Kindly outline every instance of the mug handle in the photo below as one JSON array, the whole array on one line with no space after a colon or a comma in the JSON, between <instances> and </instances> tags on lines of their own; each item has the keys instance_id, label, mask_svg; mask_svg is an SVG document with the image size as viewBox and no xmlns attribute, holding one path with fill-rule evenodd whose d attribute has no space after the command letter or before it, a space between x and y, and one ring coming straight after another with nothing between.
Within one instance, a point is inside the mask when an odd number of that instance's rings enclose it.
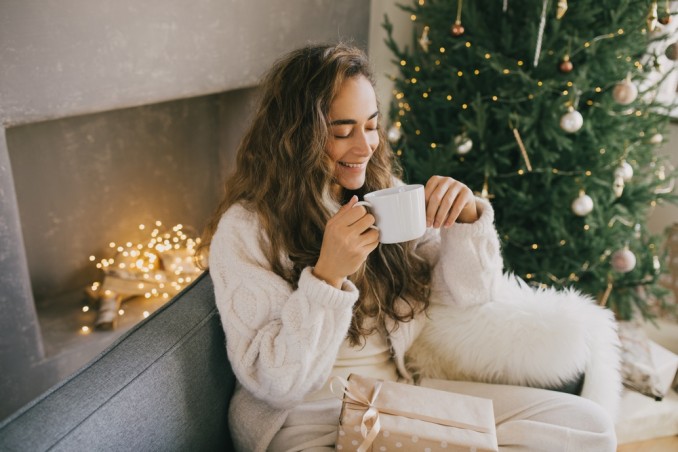
<instances>
[{"instance_id":1,"label":"mug handle","mask_svg":"<svg viewBox=\"0 0 678 452\"><path fill-rule=\"evenodd\" d=\"M358 201L352 206L354 207L359 206L363 206L371 208L373 207L372 204L367 201ZM369 227L378 231L379 231L379 228L378 227L374 225L370 225Z\"/></svg>"}]
</instances>

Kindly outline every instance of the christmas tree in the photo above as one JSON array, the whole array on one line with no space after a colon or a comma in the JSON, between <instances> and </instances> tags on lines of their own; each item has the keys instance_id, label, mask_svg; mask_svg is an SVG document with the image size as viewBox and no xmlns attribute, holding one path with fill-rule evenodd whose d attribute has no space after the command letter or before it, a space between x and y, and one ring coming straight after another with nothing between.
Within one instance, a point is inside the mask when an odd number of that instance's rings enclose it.
<instances>
[{"instance_id":1,"label":"christmas tree","mask_svg":"<svg viewBox=\"0 0 678 452\"><path fill-rule=\"evenodd\" d=\"M386 42L393 53L399 73L395 77L388 139L402 163L408 183L423 183L433 174L448 175L462 181L482 196L492 200L507 269L535 286L574 287L614 310L619 319L628 319L638 310L649 318L648 299L665 293L657 283L662 270L661 237L653 236L646 228L647 213L657 202L676 201L672 192L676 171L655 152L668 124L668 108L655 100L657 64L661 55L647 49L661 48L663 26L672 20L668 5L645 0L593 0L569 1L529 0L516 1L480 0L415 0L412 4L402 5L416 25L411 46L400 47L392 37L393 26L385 17Z\"/></svg>"}]
</instances>

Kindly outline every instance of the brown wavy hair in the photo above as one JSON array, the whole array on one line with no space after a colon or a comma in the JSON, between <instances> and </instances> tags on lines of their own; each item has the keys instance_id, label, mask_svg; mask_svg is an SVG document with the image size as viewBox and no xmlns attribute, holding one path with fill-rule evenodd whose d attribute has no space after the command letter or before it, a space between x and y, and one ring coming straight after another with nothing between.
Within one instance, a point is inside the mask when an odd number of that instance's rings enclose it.
<instances>
[{"instance_id":1,"label":"brown wavy hair","mask_svg":"<svg viewBox=\"0 0 678 452\"><path fill-rule=\"evenodd\" d=\"M330 131L328 116L331 104L346 79L363 75L374 84L367 58L360 49L342 43L335 45L310 45L294 51L275 63L263 80L258 107L254 118L237 151L236 169L227 181L225 197L206 228L201 245L203 250L207 249L221 217L235 202L258 214L263 228L262 244L274 271L296 288L302 269L315 265L319 256L325 225L338 208L355 193L360 197L366 193L393 186L394 180L401 172L385 139L382 127L378 127L380 141L367 166L365 185L356 191L335 190L334 163L326 152ZM386 316L400 322L408 321L428 306L430 290L430 265L416 254L413 242L401 244L379 245L357 272L349 277L361 292L348 334L353 345L359 344L362 338L375 330L364 327L364 320L369 316L377 317L377 325L383 325ZM398 297L404 299L406 308L395 308ZM286 256L294 265L284 264Z\"/></svg>"}]
</instances>

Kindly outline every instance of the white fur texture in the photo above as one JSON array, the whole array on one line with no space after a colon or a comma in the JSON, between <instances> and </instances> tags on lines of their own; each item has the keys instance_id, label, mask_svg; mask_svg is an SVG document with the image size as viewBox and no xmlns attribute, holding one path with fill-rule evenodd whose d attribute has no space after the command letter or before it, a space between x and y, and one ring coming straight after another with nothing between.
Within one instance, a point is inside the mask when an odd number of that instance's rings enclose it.
<instances>
[{"instance_id":1,"label":"white fur texture","mask_svg":"<svg viewBox=\"0 0 678 452\"><path fill-rule=\"evenodd\" d=\"M620 346L613 314L609 310L599 307L589 298L573 290L534 289L518 278L507 275L500 282L495 300L484 304L467 307L459 307L436 304L431 306L429 313L431 319L408 352L408 364L420 377L475 381L547 388L557 387L585 373L582 396L598 403L615 419L622 387L620 371Z\"/></svg>"}]
</instances>

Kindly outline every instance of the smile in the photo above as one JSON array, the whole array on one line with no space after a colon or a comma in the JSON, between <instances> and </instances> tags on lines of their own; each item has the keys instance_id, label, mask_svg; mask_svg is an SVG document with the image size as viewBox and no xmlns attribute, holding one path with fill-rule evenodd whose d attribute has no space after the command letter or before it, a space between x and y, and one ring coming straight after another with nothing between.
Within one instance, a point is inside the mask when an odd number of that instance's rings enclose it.
<instances>
[{"instance_id":1,"label":"smile","mask_svg":"<svg viewBox=\"0 0 678 452\"><path fill-rule=\"evenodd\" d=\"M360 163L351 163L343 162L339 161L338 163L343 166L345 167L352 168L362 168L366 167L367 163L368 162Z\"/></svg>"}]
</instances>

